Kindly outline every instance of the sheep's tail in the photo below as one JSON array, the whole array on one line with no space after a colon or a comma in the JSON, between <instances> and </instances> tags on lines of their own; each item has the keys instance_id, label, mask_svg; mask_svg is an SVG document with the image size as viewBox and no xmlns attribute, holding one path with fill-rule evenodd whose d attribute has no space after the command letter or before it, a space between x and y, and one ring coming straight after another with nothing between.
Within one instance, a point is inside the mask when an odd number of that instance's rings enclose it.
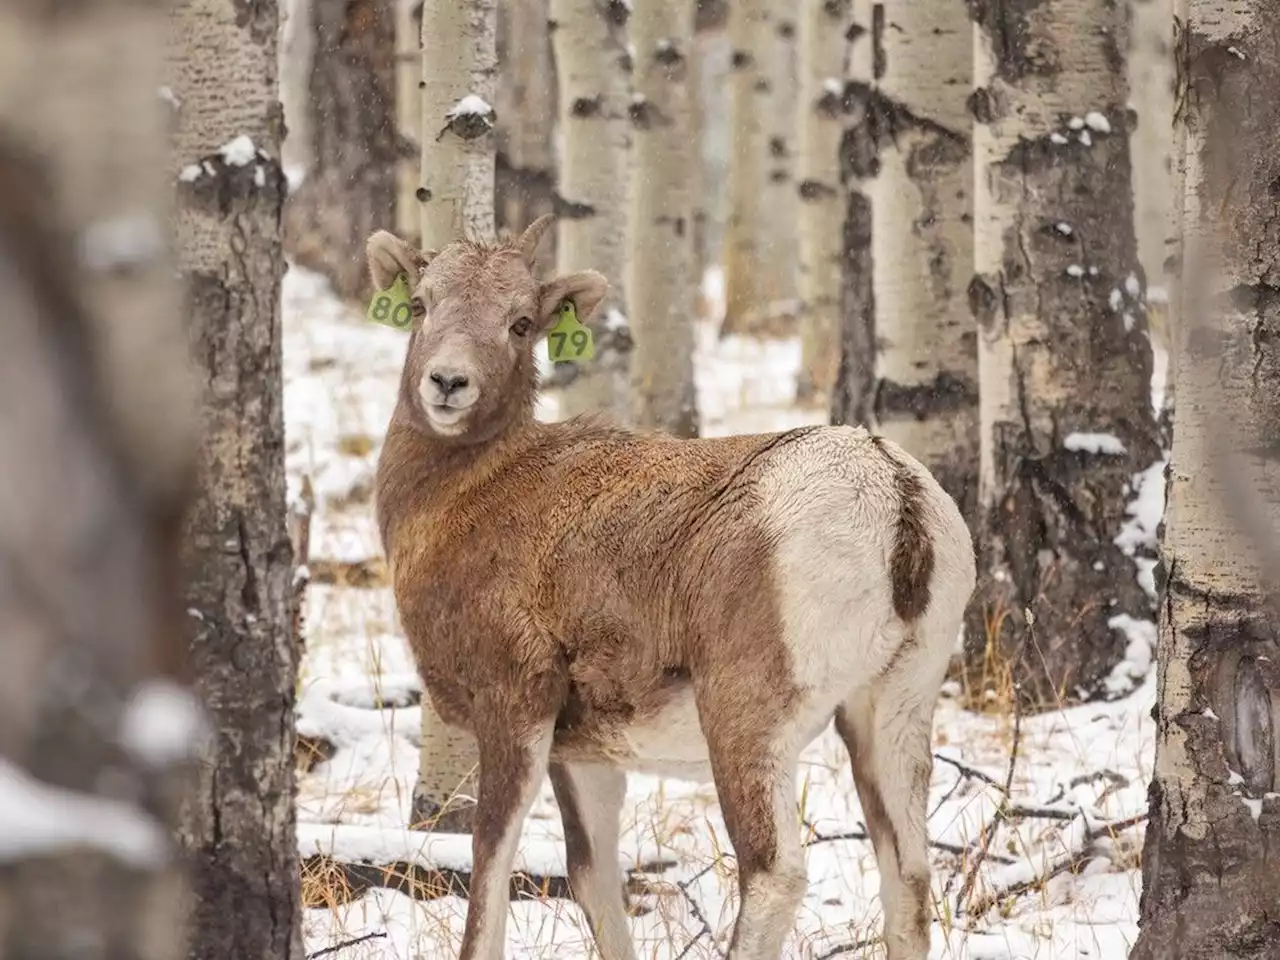
<instances>
[{"instance_id":1,"label":"sheep's tail","mask_svg":"<svg viewBox=\"0 0 1280 960\"><path fill-rule=\"evenodd\" d=\"M922 616L930 603L930 585L935 563L934 547L928 527L924 488L917 473L895 456L880 436L872 438L880 452L894 465L894 480L899 502L899 512L890 560L890 572L894 612L905 622L912 622Z\"/></svg>"}]
</instances>

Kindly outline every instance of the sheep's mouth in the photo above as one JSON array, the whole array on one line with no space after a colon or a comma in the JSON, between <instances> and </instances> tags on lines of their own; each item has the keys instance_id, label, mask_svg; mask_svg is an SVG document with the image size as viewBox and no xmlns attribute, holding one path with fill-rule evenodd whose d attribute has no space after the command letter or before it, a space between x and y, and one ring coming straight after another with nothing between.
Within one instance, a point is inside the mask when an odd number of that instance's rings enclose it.
<instances>
[{"instance_id":1,"label":"sheep's mouth","mask_svg":"<svg viewBox=\"0 0 1280 960\"><path fill-rule=\"evenodd\" d=\"M468 408L455 407L445 404L431 404L427 406L427 414L432 423L441 426L449 427L457 425L468 413Z\"/></svg>"}]
</instances>

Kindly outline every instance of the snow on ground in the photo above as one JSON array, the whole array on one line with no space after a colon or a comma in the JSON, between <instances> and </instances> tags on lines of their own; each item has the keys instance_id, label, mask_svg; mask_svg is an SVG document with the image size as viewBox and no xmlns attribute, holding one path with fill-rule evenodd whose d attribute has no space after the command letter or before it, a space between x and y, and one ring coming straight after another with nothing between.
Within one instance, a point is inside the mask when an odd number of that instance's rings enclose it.
<instances>
[{"instance_id":1,"label":"snow on ground","mask_svg":"<svg viewBox=\"0 0 1280 960\"><path fill-rule=\"evenodd\" d=\"M1124 959L1135 937L1140 878L1137 865L1153 747L1154 676L1148 675L1128 698L1026 718L1017 730L1012 718L973 714L944 696L935 722L935 767L929 806L936 910L931 957L964 960ZM387 877L429 865L465 870L470 859L467 839L408 831L405 827L414 775L421 688L399 628L389 588L312 583L306 601L306 645L298 710L300 734L330 742L336 750L299 778L299 831L306 899L305 934L309 953L344 943L335 957L456 957L467 903L454 895L421 900L376 884L361 895L343 896L344 884L316 858L381 865ZM315 492L311 568L376 561L379 551L371 504L374 463L396 391L406 339L335 301L322 278L293 266L284 285L287 457L291 490L308 474ZM633 936L642 959L723 957L737 904L733 860L712 787L634 775L629 784L620 861L632 873ZM830 729L804 753L800 775L810 888L785 952L788 958L883 957L878 877L843 747ZM800 360L798 343L720 339L709 319L699 329L696 360L699 402L707 435L774 430L823 420L821 411L795 409L791 402ZM564 899L536 897L512 901L507 956L577 958L591 955L589 930L574 904ZM550 787L546 785L524 828L517 868L545 877L564 874L562 834ZM1136 480L1131 541L1153 536L1163 499L1163 475L1155 468ZM1016 742L1009 800L1016 812L986 836L1000 803ZM720 277L712 272L703 293L712 318L721 310ZM955 903L976 861L979 867L962 913ZM538 415L555 416L555 397L547 397Z\"/></svg>"}]
</instances>

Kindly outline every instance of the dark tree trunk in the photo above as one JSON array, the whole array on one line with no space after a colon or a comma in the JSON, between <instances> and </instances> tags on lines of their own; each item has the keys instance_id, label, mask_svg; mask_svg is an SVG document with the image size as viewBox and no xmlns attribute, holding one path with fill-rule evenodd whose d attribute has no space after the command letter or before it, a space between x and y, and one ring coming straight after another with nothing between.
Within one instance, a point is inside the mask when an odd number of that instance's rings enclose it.
<instances>
[{"instance_id":1,"label":"dark tree trunk","mask_svg":"<svg viewBox=\"0 0 1280 960\"><path fill-rule=\"evenodd\" d=\"M313 166L286 206L285 248L296 263L327 275L339 297L361 300L368 291L363 243L374 230L394 228L398 165L405 153L414 154L413 146L401 143L395 121L395 0L315 0L312 15L314 56L309 87Z\"/></svg>"},{"instance_id":2,"label":"dark tree trunk","mask_svg":"<svg viewBox=\"0 0 1280 960\"><path fill-rule=\"evenodd\" d=\"M1280 536L1280 256L1275 225L1280 221L1280 159L1275 148L1280 102L1269 93L1280 85L1280 40L1272 10L1192 0L1178 51L1179 115L1188 178L1174 206L1181 214L1183 261L1171 328L1178 332L1178 392L1163 562L1168 574L1160 625L1156 758L1143 863L1141 931L1132 960L1264 960L1280 953L1280 586L1276 557Z\"/></svg>"},{"instance_id":3,"label":"dark tree trunk","mask_svg":"<svg viewBox=\"0 0 1280 960\"><path fill-rule=\"evenodd\" d=\"M166 16L162 6L89 0L69 14L54 0L0 3L5 49L5 96L0 99L0 432L5 448L0 491L0 835L0 957L98 957L176 960L185 952L185 867L172 840L201 717L189 690L180 570L181 522L194 474L197 424L196 386L189 376L173 266L161 226L171 215L165 165L161 87ZM128 70L118 62L121 49L132 54Z\"/></svg>"},{"instance_id":4,"label":"dark tree trunk","mask_svg":"<svg viewBox=\"0 0 1280 960\"><path fill-rule=\"evenodd\" d=\"M214 715L216 734L187 814L186 841L195 861L192 957L289 960L301 957L299 869L295 828L293 748L297 649L294 643L290 545L286 518L281 368L280 285L283 267L280 227L285 185L278 159L281 134L276 72L277 6L270 0L247 7L238 0L182 0L174 13L179 42L172 85L181 104L174 144L179 176L180 265L188 282L188 315L205 389L202 492L187 530L191 580L187 602L194 665L201 694Z\"/></svg>"},{"instance_id":5,"label":"dark tree trunk","mask_svg":"<svg viewBox=\"0 0 1280 960\"><path fill-rule=\"evenodd\" d=\"M1161 460L1161 450L1150 402L1152 354L1146 327L1144 294L1134 240L1124 71L1126 9L1110 0L1044 0L1032 13L1018 0L997 0L973 7L981 47L972 105L975 115L975 276L968 294L978 323L982 403L982 463L979 543L981 576L966 628L966 658L973 695L1016 681L1027 702L1043 707L1129 690L1136 679L1121 663L1148 633L1154 605L1139 585L1136 552L1117 543L1134 497L1134 478ZM1037 618L1034 638L1024 627L1024 609Z\"/></svg>"}]
</instances>

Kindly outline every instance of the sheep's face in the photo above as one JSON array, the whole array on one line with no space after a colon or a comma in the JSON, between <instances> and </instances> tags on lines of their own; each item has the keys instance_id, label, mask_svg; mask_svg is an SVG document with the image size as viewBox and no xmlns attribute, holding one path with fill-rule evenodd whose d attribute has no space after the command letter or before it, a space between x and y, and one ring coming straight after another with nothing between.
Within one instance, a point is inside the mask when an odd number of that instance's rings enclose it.
<instances>
[{"instance_id":1,"label":"sheep's face","mask_svg":"<svg viewBox=\"0 0 1280 960\"><path fill-rule=\"evenodd\" d=\"M546 216L535 222L518 241L489 247L460 240L439 251L419 251L383 230L372 235L366 245L370 271L378 290L390 286L398 273L406 273L412 291L413 325L402 382L420 425L438 437L477 441L493 435L517 415L528 413L538 384L533 344L556 322L562 303L573 300L580 320L585 321L599 305L609 286L603 276L591 270L540 282L531 271L534 248L551 221Z\"/></svg>"}]
</instances>

